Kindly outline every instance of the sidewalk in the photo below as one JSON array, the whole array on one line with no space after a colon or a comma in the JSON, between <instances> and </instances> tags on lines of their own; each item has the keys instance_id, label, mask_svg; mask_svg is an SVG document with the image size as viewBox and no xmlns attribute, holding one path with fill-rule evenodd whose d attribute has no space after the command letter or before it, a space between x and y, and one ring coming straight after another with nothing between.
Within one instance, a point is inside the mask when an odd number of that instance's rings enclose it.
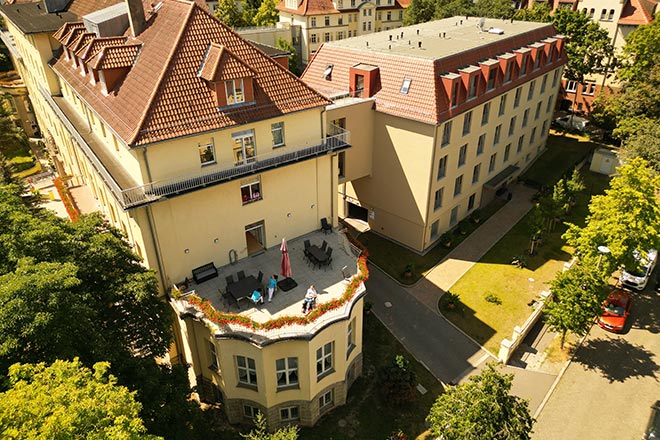
<instances>
[{"instance_id":1,"label":"sidewalk","mask_svg":"<svg viewBox=\"0 0 660 440\"><path fill-rule=\"evenodd\" d=\"M447 291L507 233L533 206L531 199L536 190L524 186L519 183L510 188L512 199L454 249L438 264L433 268L418 282L408 290L416 299L434 311L437 311L437 304L441 295Z\"/></svg>"}]
</instances>

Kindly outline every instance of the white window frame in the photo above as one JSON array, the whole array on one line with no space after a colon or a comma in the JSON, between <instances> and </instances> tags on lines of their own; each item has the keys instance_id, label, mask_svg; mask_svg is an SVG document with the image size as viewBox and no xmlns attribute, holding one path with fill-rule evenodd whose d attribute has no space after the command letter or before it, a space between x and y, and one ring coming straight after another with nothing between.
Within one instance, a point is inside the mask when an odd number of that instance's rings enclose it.
<instances>
[{"instance_id":1,"label":"white window frame","mask_svg":"<svg viewBox=\"0 0 660 440\"><path fill-rule=\"evenodd\" d=\"M219 371L220 369L219 362L217 354L217 350L215 344L211 341L207 341L209 345L209 349L211 360L211 365L208 367L214 371Z\"/></svg>"},{"instance_id":2,"label":"white window frame","mask_svg":"<svg viewBox=\"0 0 660 440\"><path fill-rule=\"evenodd\" d=\"M496 165L496 161L497 153L493 153L490 158L489 166L489 170L488 173L490 174L495 171Z\"/></svg>"},{"instance_id":3,"label":"white window frame","mask_svg":"<svg viewBox=\"0 0 660 440\"><path fill-rule=\"evenodd\" d=\"M454 198L459 197L462 192L463 175L459 175L455 180L454 189Z\"/></svg>"},{"instance_id":4,"label":"white window frame","mask_svg":"<svg viewBox=\"0 0 660 440\"><path fill-rule=\"evenodd\" d=\"M334 404L334 390L332 389L330 390L319 397L319 411L322 411L332 407Z\"/></svg>"},{"instance_id":5,"label":"white window frame","mask_svg":"<svg viewBox=\"0 0 660 440\"><path fill-rule=\"evenodd\" d=\"M260 179L258 176L256 179L245 183L240 185L242 204L244 205L252 203L263 199ZM243 191L245 187L247 190L247 197L248 198L244 197Z\"/></svg>"},{"instance_id":6,"label":"white window frame","mask_svg":"<svg viewBox=\"0 0 660 440\"><path fill-rule=\"evenodd\" d=\"M198 151L200 159L201 166L211 165L216 163L215 151L213 142L203 145L198 143ZM210 153L210 160L203 160L207 153Z\"/></svg>"},{"instance_id":7,"label":"white window frame","mask_svg":"<svg viewBox=\"0 0 660 440\"><path fill-rule=\"evenodd\" d=\"M348 358L353 350L356 346L355 339L355 332L356 320L354 317L349 323L347 330L347 351L346 356L348 360Z\"/></svg>"},{"instance_id":8,"label":"white window frame","mask_svg":"<svg viewBox=\"0 0 660 440\"><path fill-rule=\"evenodd\" d=\"M576 93L577 91L577 81L569 80L566 84L566 89L565 89L567 93Z\"/></svg>"},{"instance_id":9,"label":"white window frame","mask_svg":"<svg viewBox=\"0 0 660 440\"><path fill-rule=\"evenodd\" d=\"M330 374L334 371L333 352L333 341L325 344L321 347L317 349L316 354L316 363L317 381L318 381Z\"/></svg>"},{"instance_id":10,"label":"white window frame","mask_svg":"<svg viewBox=\"0 0 660 440\"><path fill-rule=\"evenodd\" d=\"M473 169L472 184L475 184L479 182L480 177L480 173L481 163L479 163L475 165Z\"/></svg>"},{"instance_id":11,"label":"white window frame","mask_svg":"<svg viewBox=\"0 0 660 440\"><path fill-rule=\"evenodd\" d=\"M260 412L259 408L256 407L251 405L245 404L243 406L243 413L244 417L251 419L254 419L259 412Z\"/></svg>"},{"instance_id":12,"label":"white window frame","mask_svg":"<svg viewBox=\"0 0 660 440\"><path fill-rule=\"evenodd\" d=\"M469 134L471 130L472 115L472 111L469 111L464 114L463 124L462 135L465 136Z\"/></svg>"},{"instance_id":13,"label":"white window frame","mask_svg":"<svg viewBox=\"0 0 660 440\"><path fill-rule=\"evenodd\" d=\"M233 147L234 163L237 166L253 162L256 160L256 143L253 130L247 130L237 133L233 133L232 137L234 145ZM246 143L247 139L251 139L251 146ZM251 147L252 155L247 155ZM238 152L240 152L241 157L239 161Z\"/></svg>"},{"instance_id":14,"label":"white window frame","mask_svg":"<svg viewBox=\"0 0 660 440\"><path fill-rule=\"evenodd\" d=\"M284 121L273 123L271 125L271 131L273 144L271 145L275 148L285 146L284 128ZM276 135L279 131L280 143L276 142Z\"/></svg>"},{"instance_id":15,"label":"white window frame","mask_svg":"<svg viewBox=\"0 0 660 440\"><path fill-rule=\"evenodd\" d=\"M448 145L451 141L452 121L447 121L443 127L442 142L441 146L445 146Z\"/></svg>"},{"instance_id":16,"label":"white window frame","mask_svg":"<svg viewBox=\"0 0 660 440\"><path fill-rule=\"evenodd\" d=\"M436 211L442 207L444 195L444 187L443 187L439 189L434 193L434 211Z\"/></svg>"},{"instance_id":17,"label":"white window frame","mask_svg":"<svg viewBox=\"0 0 660 440\"><path fill-rule=\"evenodd\" d=\"M495 145L499 144L500 141L502 124L500 124L496 126L494 136L493 145Z\"/></svg>"},{"instance_id":18,"label":"white window frame","mask_svg":"<svg viewBox=\"0 0 660 440\"><path fill-rule=\"evenodd\" d=\"M482 111L482 115L481 124L482 126L487 124L489 120L490 109L491 103L489 102L484 104Z\"/></svg>"},{"instance_id":19,"label":"white window frame","mask_svg":"<svg viewBox=\"0 0 660 440\"><path fill-rule=\"evenodd\" d=\"M276 381L278 389L287 388L295 388L299 387L299 382L298 357L287 357L276 360ZM285 382L281 383L280 378L283 378Z\"/></svg>"},{"instance_id":20,"label":"white window frame","mask_svg":"<svg viewBox=\"0 0 660 440\"><path fill-rule=\"evenodd\" d=\"M280 409L280 420L283 422L297 421L300 420L300 411L298 406L293 406ZM293 414L295 411L295 415Z\"/></svg>"},{"instance_id":21,"label":"white window frame","mask_svg":"<svg viewBox=\"0 0 660 440\"><path fill-rule=\"evenodd\" d=\"M445 155L439 159L438 163L437 182L445 177L446 177L447 164L448 160L448 155Z\"/></svg>"},{"instance_id":22,"label":"white window frame","mask_svg":"<svg viewBox=\"0 0 660 440\"><path fill-rule=\"evenodd\" d=\"M413 79L407 78L405 78L402 83L402 85L400 91L401 94L408 94L412 80Z\"/></svg>"},{"instance_id":23,"label":"white window frame","mask_svg":"<svg viewBox=\"0 0 660 440\"><path fill-rule=\"evenodd\" d=\"M238 78L224 82L225 88L226 93L227 105L233 105L243 103L245 102L244 83L242 78ZM239 87L237 88L237 84Z\"/></svg>"},{"instance_id":24,"label":"white window frame","mask_svg":"<svg viewBox=\"0 0 660 440\"><path fill-rule=\"evenodd\" d=\"M258 386L256 364L254 359L245 356L235 355L236 363L238 383L237 384L255 388Z\"/></svg>"},{"instance_id":25,"label":"white window frame","mask_svg":"<svg viewBox=\"0 0 660 440\"><path fill-rule=\"evenodd\" d=\"M467 148L468 146L469 145L465 144L460 147L459 152L457 167L458 168L459 168L465 165L467 157Z\"/></svg>"}]
</instances>

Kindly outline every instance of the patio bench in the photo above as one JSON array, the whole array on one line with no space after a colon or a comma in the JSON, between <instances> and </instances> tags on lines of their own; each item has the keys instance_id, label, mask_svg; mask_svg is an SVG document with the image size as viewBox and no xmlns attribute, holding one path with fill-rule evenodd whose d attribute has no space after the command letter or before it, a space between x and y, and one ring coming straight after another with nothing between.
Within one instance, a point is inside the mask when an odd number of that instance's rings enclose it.
<instances>
[{"instance_id":1,"label":"patio bench","mask_svg":"<svg viewBox=\"0 0 660 440\"><path fill-rule=\"evenodd\" d=\"M212 262L196 268L192 270L194 280L198 284L218 276L218 272L213 262Z\"/></svg>"}]
</instances>

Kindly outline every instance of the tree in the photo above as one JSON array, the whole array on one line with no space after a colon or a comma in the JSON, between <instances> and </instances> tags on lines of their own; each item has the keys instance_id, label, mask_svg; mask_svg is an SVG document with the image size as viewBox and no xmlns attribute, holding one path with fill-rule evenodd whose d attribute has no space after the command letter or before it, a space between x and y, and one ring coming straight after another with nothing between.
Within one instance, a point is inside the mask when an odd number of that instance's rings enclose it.
<instances>
[{"instance_id":1,"label":"tree","mask_svg":"<svg viewBox=\"0 0 660 440\"><path fill-rule=\"evenodd\" d=\"M29 142L25 133L21 128L16 126L9 116L8 110L2 105L0 105L0 151L6 158L12 158L18 152L27 150L29 152Z\"/></svg>"},{"instance_id":2,"label":"tree","mask_svg":"<svg viewBox=\"0 0 660 440\"><path fill-rule=\"evenodd\" d=\"M501 374L490 362L481 373L471 377L467 383L461 385L447 387L434 403L426 420L430 424L432 436L448 440L529 440L534 420L530 415L527 402L510 394L513 375Z\"/></svg>"},{"instance_id":3,"label":"tree","mask_svg":"<svg viewBox=\"0 0 660 440\"><path fill-rule=\"evenodd\" d=\"M621 64L617 71L618 78L624 81L643 81L646 75L652 68L658 64L658 58L660 55L660 23L654 19L651 23L638 27L628 35L623 51Z\"/></svg>"},{"instance_id":4,"label":"tree","mask_svg":"<svg viewBox=\"0 0 660 440\"><path fill-rule=\"evenodd\" d=\"M416 391L415 387L416 379L414 371L410 367L410 363L401 355L397 355L390 364L383 367L379 373L380 377L381 390L387 402L396 405L408 403L415 399L416 395Z\"/></svg>"},{"instance_id":5,"label":"tree","mask_svg":"<svg viewBox=\"0 0 660 440\"><path fill-rule=\"evenodd\" d=\"M214 15L220 20L228 26L232 28L240 27L246 25L243 20L241 13L239 11L235 0L220 0L219 3L214 12Z\"/></svg>"},{"instance_id":6,"label":"tree","mask_svg":"<svg viewBox=\"0 0 660 440\"><path fill-rule=\"evenodd\" d=\"M265 418L259 411L255 418L255 423L256 427L249 434L241 434L242 437L247 440L298 440L298 427L290 425L280 429L273 433L268 432Z\"/></svg>"},{"instance_id":7,"label":"tree","mask_svg":"<svg viewBox=\"0 0 660 440\"><path fill-rule=\"evenodd\" d=\"M513 16L515 10L510 0L477 0L475 4L475 15L479 17L498 18L496 19L508 18Z\"/></svg>"},{"instance_id":8,"label":"tree","mask_svg":"<svg viewBox=\"0 0 660 440\"><path fill-rule=\"evenodd\" d=\"M544 2L535 2L532 8L522 8L516 11L514 15L514 20L537 22L546 23L552 21L551 10L550 5Z\"/></svg>"},{"instance_id":9,"label":"tree","mask_svg":"<svg viewBox=\"0 0 660 440\"><path fill-rule=\"evenodd\" d=\"M94 364L93 371L84 367L77 358L72 361L55 361L50 367L43 363L37 364L14 364L9 371L10 389L0 394L0 435L4 438L40 438L157 439L158 437L147 435L143 422L139 417L140 405L135 399L135 393L122 386L117 385L116 378L108 374L109 364L105 363Z\"/></svg>"},{"instance_id":10,"label":"tree","mask_svg":"<svg viewBox=\"0 0 660 440\"><path fill-rule=\"evenodd\" d=\"M544 311L546 322L552 330L558 332L561 336L561 348L564 349L565 337L568 332L581 336L587 333L592 326L594 318L601 309L601 305L606 296L606 292L603 288L605 280L599 268L595 264L582 263L564 272L560 272L551 283L551 291L553 295L553 301L547 302Z\"/></svg>"},{"instance_id":11,"label":"tree","mask_svg":"<svg viewBox=\"0 0 660 440\"><path fill-rule=\"evenodd\" d=\"M660 179L642 158L636 158L617 169L618 176L612 179L604 195L593 196L591 200L585 226L570 224L564 236L569 245L573 246L582 261L596 262L599 258L598 246L607 246L610 251L601 268L605 273L610 273L621 265L631 269L638 267L639 263L632 255L635 250L643 254L650 248L658 249L660 242L660 209L656 195L660 187Z\"/></svg>"},{"instance_id":12,"label":"tree","mask_svg":"<svg viewBox=\"0 0 660 440\"><path fill-rule=\"evenodd\" d=\"M469 16L474 15L474 4L472 0L441 0L436 2L434 17L436 19L440 19L457 16Z\"/></svg>"},{"instance_id":13,"label":"tree","mask_svg":"<svg viewBox=\"0 0 660 440\"><path fill-rule=\"evenodd\" d=\"M258 9L253 21L254 25L259 26L266 26L275 25L279 20L279 12L277 9L277 4L276 0L264 0Z\"/></svg>"},{"instance_id":14,"label":"tree","mask_svg":"<svg viewBox=\"0 0 660 440\"><path fill-rule=\"evenodd\" d=\"M300 74L300 62L298 54L295 48L292 43L287 40L278 37L276 43L276 47L281 50L289 52L288 63L288 68L294 75L299 76Z\"/></svg>"},{"instance_id":15,"label":"tree","mask_svg":"<svg viewBox=\"0 0 660 440\"><path fill-rule=\"evenodd\" d=\"M570 179L566 183L566 188L568 195L569 202L575 202L578 193L582 192L586 187L583 178L580 172L577 168L574 168Z\"/></svg>"},{"instance_id":16,"label":"tree","mask_svg":"<svg viewBox=\"0 0 660 440\"><path fill-rule=\"evenodd\" d=\"M648 166L652 168L656 173L660 173L660 121L654 121L643 125L629 137L626 140L619 152L619 156L625 161L629 161L639 156L648 162Z\"/></svg>"},{"instance_id":17,"label":"tree","mask_svg":"<svg viewBox=\"0 0 660 440\"><path fill-rule=\"evenodd\" d=\"M431 0L412 0L405 12L403 22L404 26L407 26L426 22L432 19L435 11L435 3Z\"/></svg>"}]
</instances>

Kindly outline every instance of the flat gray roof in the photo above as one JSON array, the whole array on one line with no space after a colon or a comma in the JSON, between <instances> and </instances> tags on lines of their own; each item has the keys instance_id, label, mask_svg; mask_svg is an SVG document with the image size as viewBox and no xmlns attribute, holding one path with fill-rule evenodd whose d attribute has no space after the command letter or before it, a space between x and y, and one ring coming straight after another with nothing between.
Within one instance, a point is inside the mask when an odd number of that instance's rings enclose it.
<instances>
[{"instance_id":1,"label":"flat gray roof","mask_svg":"<svg viewBox=\"0 0 660 440\"><path fill-rule=\"evenodd\" d=\"M540 23L471 17L467 18L463 16L444 19L360 36L331 42L323 44L339 47L343 47L371 52L378 52L434 60L466 51L510 38L551 25L547 23ZM483 32L478 26L483 19ZM503 31L501 34L488 32L491 28L493 32Z\"/></svg>"}]
</instances>

